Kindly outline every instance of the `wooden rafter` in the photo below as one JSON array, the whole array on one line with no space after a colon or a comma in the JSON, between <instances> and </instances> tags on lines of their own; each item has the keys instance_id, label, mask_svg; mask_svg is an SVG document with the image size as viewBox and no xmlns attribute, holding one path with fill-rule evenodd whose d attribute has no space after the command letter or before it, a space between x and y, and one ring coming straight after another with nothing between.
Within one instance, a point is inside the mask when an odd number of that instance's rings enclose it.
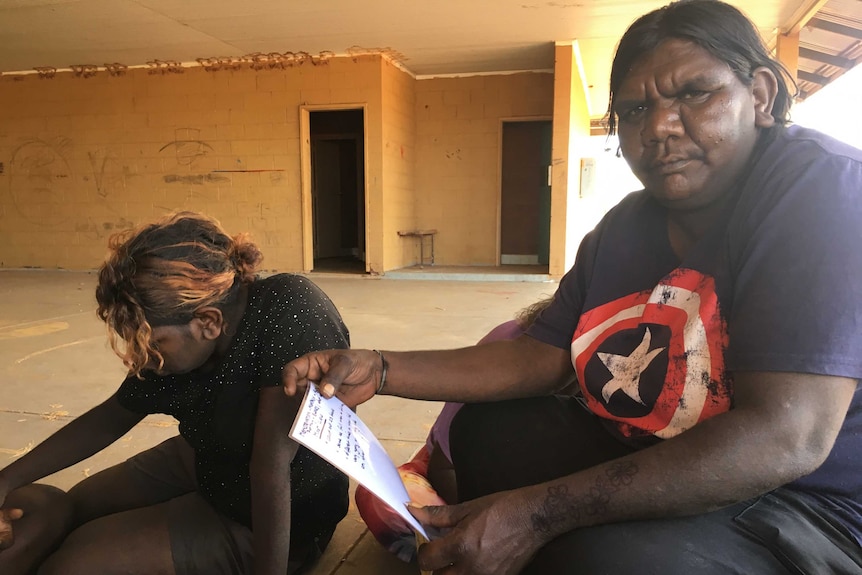
<instances>
[{"instance_id":1,"label":"wooden rafter","mask_svg":"<svg viewBox=\"0 0 862 575\"><path fill-rule=\"evenodd\" d=\"M862 30L841 24L829 21L819 18L812 18L807 25L837 34L857 39L862 41Z\"/></svg>"},{"instance_id":2,"label":"wooden rafter","mask_svg":"<svg viewBox=\"0 0 862 575\"><path fill-rule=\"evenodd\" d=\"M782 29L782 33L788 35L797 33L807 24L829 0L806 0L791 17L787 25Z\"/></svg>"},{"instance_id":3,"label":"wooden rafter","mask_svg":"<svg viewBox=\"0 0 862 575\"><path fill-rule=\"evenodd\" d=\"M811 60L845 69L851 69L856 63L851 59L836 55L833 55L809 48L803 47L799 47L799 56Z\"/></svg>"}]
</instances>

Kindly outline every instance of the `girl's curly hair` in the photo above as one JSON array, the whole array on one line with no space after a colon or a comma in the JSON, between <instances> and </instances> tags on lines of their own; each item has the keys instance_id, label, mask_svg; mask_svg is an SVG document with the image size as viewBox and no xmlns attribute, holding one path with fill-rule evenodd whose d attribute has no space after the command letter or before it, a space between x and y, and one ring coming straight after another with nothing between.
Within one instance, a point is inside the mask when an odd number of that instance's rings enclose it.
<instances>
[{"instance_id":1,"label":"girl's curly hair","mask_svg":"<svg viewBox=\"0 0 862 575\"><path fill-rule=\"evenodd\" d=\"M215 219L193 212L177 212L151 224L113 235L109 241L109 254L100 269L96 295L98 316L106 323L110 345L133 375L140 377L141 371L153 358L160 367L164 360L151 341L153 327L185 324L193 319L197 310L205 306L224 307L236 301L242 284L254 281L256 268L262 259L261 252L245 233L230 237Z\"/></svg>"}]
</instances>

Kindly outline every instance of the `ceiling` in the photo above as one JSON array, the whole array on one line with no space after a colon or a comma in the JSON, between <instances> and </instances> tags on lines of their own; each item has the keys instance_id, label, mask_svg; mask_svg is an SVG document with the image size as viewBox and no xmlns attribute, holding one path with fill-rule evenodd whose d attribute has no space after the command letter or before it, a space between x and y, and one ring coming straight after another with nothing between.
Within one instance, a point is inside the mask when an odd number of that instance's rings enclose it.
<instances>
[{"instance_id":1,"label":"ceiling","mask_svg":"<svg viewBox=\"0 0 862 575\"><path fill-rule=\"evenodd\" d=\"M385 51L416 77L553 69L554 43L577 40L588 86L591 116L600 117L606 109L609 69L615 43L635 17L663 5L665 1L603 0L440 0L425 2L402 0L130 0L0 0L0 72L32 71L36 67L68 68L73 65L99 65L119 63L130 67L157 60L195 63L199 58L238 57L254 53L293 52L348 54ZM755 2L734 0L755 22L767 40L774 43L777 32L790 30L811 18L833 24L831 31L821 27L801 27L800 42L811 58L800 57L799 67L807 79L802 87L809 94L862 58L862 0L759 0ZM837 33L834 24L841 26L857 34L856 38ZM834 57L824 63L823 55Z\"/></svg>"},{"instance_id":2,"label":"ceiling","mask_svg":"<svg viewBox=\"0 0 862 575\"><path fill-rule=\"evenodd\" d=\"M800 30L798 76L800 95L803 99L820 89L862 61L862 0L829 0L825 2L818 2L819 8Z\"/></svg>"}]
</instances>

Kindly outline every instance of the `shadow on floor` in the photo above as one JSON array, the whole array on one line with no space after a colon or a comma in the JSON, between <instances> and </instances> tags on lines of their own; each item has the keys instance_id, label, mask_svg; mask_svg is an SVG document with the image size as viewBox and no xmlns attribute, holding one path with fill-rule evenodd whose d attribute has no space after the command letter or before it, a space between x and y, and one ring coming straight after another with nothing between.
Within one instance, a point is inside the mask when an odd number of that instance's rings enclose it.
<instances>
[{"instance_id":1,"label":"shadow on floor","mask_svg":"<svg viewBox=\"0 0 862 575\"><path fill-rule=\"evenodd\" d=\"M313 271L316 273L365 274L366 270L365 262L353 256L338 256L340 257L319 258L315 259Z\"/></svg>"}]
</instances>

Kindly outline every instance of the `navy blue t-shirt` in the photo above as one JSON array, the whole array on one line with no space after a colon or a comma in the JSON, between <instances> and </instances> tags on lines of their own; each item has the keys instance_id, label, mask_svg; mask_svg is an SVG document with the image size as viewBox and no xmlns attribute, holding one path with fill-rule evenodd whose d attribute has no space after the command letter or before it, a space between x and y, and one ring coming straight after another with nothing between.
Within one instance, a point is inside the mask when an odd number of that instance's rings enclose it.
<instances>
[{"instance_id":1,"label":"navy blue t-shirt","mask_svg":"<svg viewBox=\"0 0 862 575\"><path fill-rule=\"evenodd\" d=\"M782 371L862 378L862 152L810 129L775 127L773 137L733 191L734 197L707 233L680 261L672 250L667 233L666 210L644 191L632 193L610 211L582 243L574 266L561 281L555 299L526 333L556 347L571 348L572 360L586 404L624 441L638 448L683 433L701 421L733 408L732 372L739 371ZM839 510L858 539L862 530L862 398L857 390L834 448L822 467L788 486L813 494Z\"/></svg>"}]
</instances>

